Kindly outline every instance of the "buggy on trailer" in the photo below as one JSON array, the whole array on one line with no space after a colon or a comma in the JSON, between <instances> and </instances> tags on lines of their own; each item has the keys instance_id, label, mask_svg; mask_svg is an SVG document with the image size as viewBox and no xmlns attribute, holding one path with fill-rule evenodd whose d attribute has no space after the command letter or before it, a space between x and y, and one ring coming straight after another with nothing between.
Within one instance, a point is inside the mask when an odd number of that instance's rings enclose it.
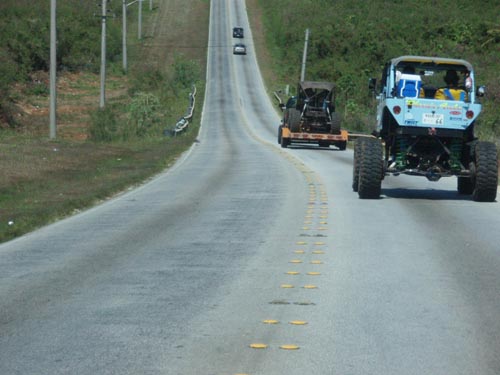
<instances>
[{"instance_id":1,"label":"buggy on trailer","mask_svg":"<svg viewBox=\"0 0 500 375\"><path fill-rule=\"evenodd\" d=\"M348 135L347 131L341 129L341 125L340 116L335 111L335 85L330 82L300 81L298 87L298 95L290 97L285 104L279 103L283 113L282 122L278 129L278 142L282 147L286 147L293 143L315 143L322 147L336 146L341 150L345 150L347 145Z\"/></svg>"}]
</instances>

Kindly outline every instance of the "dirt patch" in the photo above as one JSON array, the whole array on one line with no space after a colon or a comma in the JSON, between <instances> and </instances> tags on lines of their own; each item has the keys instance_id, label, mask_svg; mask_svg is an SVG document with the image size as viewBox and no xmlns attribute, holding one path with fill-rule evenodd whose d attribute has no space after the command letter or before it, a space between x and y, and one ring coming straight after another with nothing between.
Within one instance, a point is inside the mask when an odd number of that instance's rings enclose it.
<instances>
[{"instance_id":1,"label":"dirt patch","mask_svg":"<svg viewBox=\"0 0 500 375\"><path fill-rule=\"evenodd\" d=\"M168 74L176 53L199 62L203 73L205 68L208 22L209 1L170 0L156 3L152 13L144 12L144 25L143 40L139 41L130 35L129 40L129 66L148 64ZM88 138L90 113L98 109L100 98L100 74L58 72L57 79L57 137L62 140L81 142ZM2 116L0 127L9 128L8 123L15 123L16 130L20 133L35 136L49 136L49 72L39 71L31 74L29 83L16 85L13 89L18 100L9 107L9 116ZM117 101L128 102L128 76L114 76L109 73L106 79L106 104ZM131 19L128 30L136 30L135 21Z\"/></svg>"},{"instance_id":2,"label":"dirt patch","mask_svg":"<svg viewBox=\"0 0 500 375\"><path fill-rule=\"evenodd\" d=\"M148 61L162 71L167 71L169 66L173 63L175 54L183 54L186 58L195 60L199 62L204 73L207 48L208 16L210 5L208 1L169 0L161 3L148 26L146 32L147 36L144 42L144 50L149 56Z\"/></svg>"}]
</instances>

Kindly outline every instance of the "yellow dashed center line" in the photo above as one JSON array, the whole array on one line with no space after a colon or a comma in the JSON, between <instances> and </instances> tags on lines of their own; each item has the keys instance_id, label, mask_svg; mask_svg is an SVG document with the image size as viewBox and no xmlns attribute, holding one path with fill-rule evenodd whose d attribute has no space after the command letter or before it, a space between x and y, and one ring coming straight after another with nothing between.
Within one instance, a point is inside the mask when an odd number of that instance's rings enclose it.
<instances>
[{"instance_id":1,"label":"yellow dashed center line","mask_svg":"<svg viewBox=\"0 0 500 375\"><path fill-rule=\"evenodd\" d=\"M309 197L306 208L306 215L304 216L303 225L300 229L304 232L299 235L303 237L313 236L322 237L328 237L328 234L309 234L309 231L328 231L328 210L329 200L323 184L319 183L313 171L309 170L303 163L294 163L297 168L305 177L309 185ZM310 242L300 240L294 243L300 247L293 250L293 254L308 255L321 255L325 254L326 242L322 241ZM288 306L283 308L289 309L294 306L315 306L315 303L307 300L300 302L291 302L290 300L282 298L277 298L271 304L278 305ZM324 265L324 260L306 258L304 259L290 259L288 263L299 265L305 262L311 265ZM301 270L289 270L284 273L290 276L306 275L304 276L321 276L320 272ZM286 344L276 345L280 350L295 351L300 349L299 345L290 343ZM275 329L283 329L284 327L277 319L263 319L262 323L267 325L274 326L281 325ZM297 319L288 321L288 324L292 326L305 326L310 323L306 320ZM271 346L265 343L256 342L248 346L253 349L267 349ZM312 290L319 289L318 285L306 283L299 289ZM279 285L281 289L296 289L294 285L289 283L283 283ZM300 281L301 276L293 279ZM234 374L237 375L249 375L244 373ZM298 293L292 290L288 293ZM305 267L301 265L296 267Z\"/></svg>"}]
</instances>

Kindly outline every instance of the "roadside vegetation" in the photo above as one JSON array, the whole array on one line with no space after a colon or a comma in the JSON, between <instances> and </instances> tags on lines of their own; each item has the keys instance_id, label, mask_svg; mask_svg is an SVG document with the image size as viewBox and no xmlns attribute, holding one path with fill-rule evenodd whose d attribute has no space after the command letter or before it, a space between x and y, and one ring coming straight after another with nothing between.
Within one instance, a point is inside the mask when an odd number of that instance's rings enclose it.
<instances>
[{"instance_id":1,"label":"roadside vegetation","mask_svg":"<svg viewBox=\"0 0 500 375\"><path fill-rule=\"evenodd\" d=\"M128 72L122 71L121 38L121 0L111 0L108 6L111 12L107 24L107 58L106 107L99 111L100 23L98 1L70 0L58 1L58 72L57 139L49 140L49 1L1 0L0 6L0 116L0 243L90 206L146 179L162 170L193 143L197 135L203 98L209 8L210 0L153 0L154 8L150 11L146 0L143 4L143 40L137 38L137 5L128 7ZM477 81L487 86L487 97L483 100L484 110L477 127L482 138L500 143L500 101L500 21L500 2L489 0L478 2L454 0L412 2L397 0L388 1L314 0L246 0L259 61L270 94L289 85L292 94L299 80L305 30L311 30L305 79L334 81L337 86L337 109L344 118L343 126L352 131L370 132L374 119L374 99L368 94L367 82L370 77L379 78L384 62L393 57L409 54L442 56L467 59L475 66ZM176 137L171 136L170 131L179 118L185 113L192 84L196 84L198 93L194 119L186 132Z\"/></svg>"},{"instance_id":2,"label":"roadside vegetation","mask_svg":"<svg viewBox=\"0 0 500 375\"><path fill-rule=\"evenodd\" d=\"M335 82L337 86L337 108L344 118L343 126L352 131L371 132L374 121L374 101L368 91L368 79L373 77L379 80L384 63L391 58L403 55L419 55L461 58L470 61L476 69L477 83L487 86L487 96L483 101L483 111L476 128L482 138L500 143L500 62L498 58L500 51L500 3L496 1L484 1L480 2L459 0L425 1L393 1L311 0L247 0L251 4L258 4L258 8L250 5L252 26L258 33L256 43L267 46L264 54L262 48L257 48L260 64L270 91L284 90L288 84L293 94L299 80L306 28L310 29L306 75L306 80L322 80Z\"/></svg>"},{"instance_id":3,"label":"roadside vegetation","mask_svg":"<svg viewBox=\"0 0 500 375\"><path fill-rule=\"evenodd\" d=\"M154 0L152 11L147 1L143 3L143 39L138 41L138 4L128 7L128 73L122 70L121 1L111 0L108 5L111 17L107 19L107 68L105 109L99 109L101 28L98 3L79 0L58 1L57 16L58 47L57 52L58 73L57 92L57 139L49 140L49 83L50 1L36 2L25 0L3 0L0 4L0 39L5 42L0 45L0 187L0 242L11 239L99 202L162 171L193 143L198 133L203 95L198 94L193 120L185 132L174 137L172 131L179 118L185 114L189 103L189 94L195 84L198 93L204 93L203 76L205 69L207 34L186 32L179 24L198 30L208 30L209 1L171 0L167 11L165 2Z\"/></svg>"}]
</instances>

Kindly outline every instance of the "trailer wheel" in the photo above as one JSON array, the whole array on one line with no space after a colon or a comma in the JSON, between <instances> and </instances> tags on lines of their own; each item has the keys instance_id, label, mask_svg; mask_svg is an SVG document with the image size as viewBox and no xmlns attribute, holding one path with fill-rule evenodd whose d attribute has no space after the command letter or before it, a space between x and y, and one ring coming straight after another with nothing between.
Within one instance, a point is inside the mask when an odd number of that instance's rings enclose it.
<instances>
[{"instance_id":1,"label":"trailer wheel","mask_svg":"<svg viewBox=\"0 0 500 375\"><path fill-rule=\"evenodd\" d=\"M332 112L330 115L331 119L331 123L330 132L332 134L341 134L341 118L339 114L335 112Z\"/></svg>"},{"instance_id":2,"label":"trailer wheel","mask_svg":"<svg viewBox=\"0 0 500 375\"><path fill-rule=\"evenodd\" d=\"M358 194L360 199L379 199L381 192L381 184L383 173L383 149L380 140L373 138L366 138L362 143L358 153L359 157L359 175Z\"/></svg>"},{"instance_id":3,"label":"trailer wheel","mask_svg":"<svg viewBox=\"0 0 500 375\"><path fill-rule=\"evenodd\" d=\"M300 132L301 112L294 108L289 108L288 111L288 125L290 129L291 132Z\"/></svg>"},{"instance_id":4,"label":"trailer wheel","mask_svg":"<svg viewBox=\"0 0 500 375\"><path fill-rule=\"evenodd\" d=\"M475 178L474 189L472 193L472 197L474 201L483 202L492 202L496 199L498 183L498 170L497 151L495 143L481 141L476 143L474 155L475 169Z\"/></svg>"},{"instance_id":5,"label":"trailer wheel","mask_svg":"<svg viewBox=\"0 0 500 375\"><path fill-rule=\"evenodd\" d=\"M347 146L347 141L340 141L335 144L339 149L341 151L342 151L346 150Z\"/></svg>"},{"instance_id":6,"label":"trailer wheel","mask_svg":"<svg viewBox=\"0 0 500 375\"><path fill-rule=\"evenodd\" d=\"M281 141L280 143L282 148L287 148L290 144L290 139L288 138L284 138L286 137L281 136Z\"/></svg>"}]
</instances>

